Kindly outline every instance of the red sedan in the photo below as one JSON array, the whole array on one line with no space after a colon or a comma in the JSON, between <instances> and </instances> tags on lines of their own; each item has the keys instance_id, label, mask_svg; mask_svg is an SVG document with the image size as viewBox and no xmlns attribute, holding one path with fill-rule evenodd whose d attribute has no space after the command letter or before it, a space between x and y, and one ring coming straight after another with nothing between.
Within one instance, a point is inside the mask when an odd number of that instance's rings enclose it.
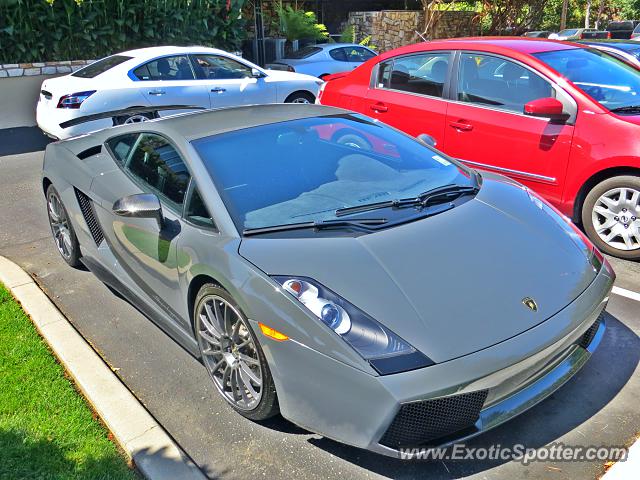
<instances>
[{"instance_id":1,"label":"red sedan","mask_svg":"<svg viewBox=\"0 0 640 480\"><path fill-rule=\"evenodd\" d=\"M319 103L347 108L377 118L414 136L425 134L432 136L440 150L477 168L502 173L516 179L540 193L573 221L582 225L586 233L601 250L621 258L640 259L640 72L623 62L597 50L573 43L521 38L468 38L423 43L400 48L375 57L352 72L330 76L318 96ZM363 138L362 148L369 147Z\"/></svg>"}]
</instances>

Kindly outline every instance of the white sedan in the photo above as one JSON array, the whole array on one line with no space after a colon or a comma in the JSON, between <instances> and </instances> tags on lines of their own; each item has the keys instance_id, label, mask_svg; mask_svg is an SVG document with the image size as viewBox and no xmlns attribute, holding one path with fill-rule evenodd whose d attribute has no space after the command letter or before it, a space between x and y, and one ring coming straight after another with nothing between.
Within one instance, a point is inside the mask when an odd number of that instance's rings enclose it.
<instances>
[{"instance_id":1,"label":"white sedan","mask_svg":"<svg viewBox=\"0 0 640 480\"><path fill-rule=\"evenodd\" d=\"M352 70L371 58L376 57L377 53L369 48L357 44L341 43L328 43L306 46L268 65L270 69L302 73L322 78L330 74Z\"/></svg>"},{"instance_id":2,"label":"white sedan","mask_svg":"<svg viewBox=\"0 0 640 480\"><path fill-rule=\"evenodd\" d=\"M321 81L311 76L289 72L265 70L241 58L221 50L203 47L153 47L129 51L107 57L66 76L44 80L37 105L37 124L50 137L61 139L120 124L144 121L153 117L154 113L145 112L120 115L62 128L60 124L84 116L119 110L132 110L136 107L158 107L158 115L178 113L185 110L161 110L161 106L194 106L200 108L216 108L250 104L283 103L314 103Z\"/></svg>"}]
</instances>

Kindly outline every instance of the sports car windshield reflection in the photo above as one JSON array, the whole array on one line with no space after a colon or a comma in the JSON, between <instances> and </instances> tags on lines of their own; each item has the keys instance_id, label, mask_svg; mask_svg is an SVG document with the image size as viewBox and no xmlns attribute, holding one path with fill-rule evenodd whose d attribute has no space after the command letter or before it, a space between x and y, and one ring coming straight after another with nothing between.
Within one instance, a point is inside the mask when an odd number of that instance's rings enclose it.
<instances>
[{"instance_id":1,"label":"sports car windshield reflection","mask_svg":"<svg viewBox=\"0 0 640 480\"><path fill-rule=\"evenodd\" d=\"M506 421L544 399L575 374L591 355L605 334L604 311L615 275L607 262L582 233L538 195L512 180L491 173L478 173L417 140L369 118L330 106L273 104L186 114L115 127L47 146L42 181L55 246L69 266L84 265L136 307L203 363L220 397L214 408L229 406L248 419L263 420L277 414L318 434L387 455L400 456L400 448L441 445L475 435Z\"/></svg>"},{"instance_id":2,"label":"sports car windshield reflection","mask_svg":"<svg viewBox=\"0 0 640 480\"><path fill-rule=\"evenodd\" d=\"M335 219L342 213L388 206L392 210L427 192L446 186L460 187L449 190L450 195L442 197L443 201L451 200L464 193L474 193L478 183L468 168L462 166L397 131L358 115L338 115L276 123L253 128L250 132L243 130L195 140L193 144L210 174L238 229L248 233L264 227L297 225L301 222L322 222ZM421 213L408 209L402 212L382 212L390 217L407 219ZM247 144L248 135L252 140Z\"/></svg>"}]
</instances>

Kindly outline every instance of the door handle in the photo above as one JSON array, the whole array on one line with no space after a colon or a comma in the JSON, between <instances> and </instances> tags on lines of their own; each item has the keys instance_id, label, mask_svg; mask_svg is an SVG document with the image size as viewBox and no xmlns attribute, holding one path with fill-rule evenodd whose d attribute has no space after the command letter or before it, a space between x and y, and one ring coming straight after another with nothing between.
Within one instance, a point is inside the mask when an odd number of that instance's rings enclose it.
<instances>
[{"instance_id":1,"label":"door handle","mask_svg":"<svg viewBox=\"0 0 640 480\"><path fill-rule=\"evenodd\" d=\"M383 113L388 111L388 107L385 105L381 103L377 103L377 104L370 105L370 109L374 111L379 113Z\"/></svg>"},{"instance_id":2,"label":"door handle","mask_svg":"<svg viewBox=\"0 0 640 480\"><path fill-rule=\"evenodd\" d=\"M473 130L473 125L466 123L463 121L459 121L455 122L450 122L449 125L453 128L459 131L469 131Z\"/></svg>"},{"instance_id":3,"label":"door handle","mask_svg":"<svg viewBox=\"0 0 640 480\"><path fill-rule=\"evenodd\" d=\"M158 96L164 95L166 92L163 90L153 90L148 92L149 95Z\"/></svg>"},{"instance_id":4,"label":"door handle","mask_svg":"<svg viewBox=\"0 0 640 480\"><path fill-rule=\"evenodd\" d=\"M226 89L224 88L216 87L209 90L213 93L222 93L226 91Z\"/></svg>"}]
</instances>

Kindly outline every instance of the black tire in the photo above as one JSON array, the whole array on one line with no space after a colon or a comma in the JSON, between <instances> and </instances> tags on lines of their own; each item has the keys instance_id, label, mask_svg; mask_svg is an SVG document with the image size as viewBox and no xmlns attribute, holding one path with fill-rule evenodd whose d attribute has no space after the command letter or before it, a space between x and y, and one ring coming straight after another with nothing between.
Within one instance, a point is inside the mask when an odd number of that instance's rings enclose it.
<instances>
[{"instance_id":1,"label":"black tire","mask_svg":"<svg viewBox=\"0 0 640 480\"><path fill-rule=\"evenodd\" d=\"M620 236L612 238L608 244L598 233L593 221L594 209L602 196L619 188L629 189L627 199L629 203L624 211L618 212L612 209L613 221L623 225L616 227L624 233L627 229L640 228L640 222L638 218L639 208L637 204L635 210L629 208L631 189L640 192L640 176L624 175L609 178L599 183L589 191L582 206L581 217L583 227L587 235L600 250L610 255L629 260L640 260L640 239L633 241L631 249L616 248L612 243L621 244L624 239ZM598 221L604 222L605 216L596 213ZM611 229L604 229L603 234L611 233ZM628 226L623 231L624 225Z\"/></svg>"},{"instance_id":2,"label":"black tire","mask_svg":"<svg viewBox=\"0 0 640 480\"><path fill-rule=\"evenodd\" d=\"M315 103L315 97L311 93L302 91L298 91L293 93L286 98L284 103L311 103L311 104Z\"/></svg>"},{"instance_id":3,"label":"black tire","mask_svg":"<svg viewBox=\"0 0 640 480\"><path fill-rule=\"evenodd\" d=\"M113 126L121 125L129 123L137 123L141 122L155 118L155 116L151 113L139 113L141 114L130 115L126 115L113 117Z\"/></svg>"},{"instance_id":4,"label":"black tire","mask_svg":"<svg viewBox=\"0 0 640 480\"><path fill-rule=\"evenodd\" d=\"M369 141L356 131L349 129L342 129L335 133L332 138L333 142L347 146L365 151L371 151L373 147Z\"/></svg>"},{"instance_id":5,"label":"black tire","mask_svg":"<svg viewBox=\"0 0 640 480\"><path fill-rule=\"evenodd\" d=\"M59 194L53 185L49 185L46 191L47 210L51 231L58 250L64 261L70 266L74 268L80 268L82 265L80 261L81 255L80 245L70 220L70 217L65 207ZM63 235L68 235L68 243L61 239L61 228L67 229ZM60 203L55 207L52 206L52 202L56 201ZM57 213L54 211L57 207L59 210Z\"/></svg>"},{"instance_id":6,"label":"black tire","mask_svg":"<svg viewBox=\"0 0 640 480\"><path fill-rule=\"evenodd\" d=\"M232 297L227 291L212 283L207 283L201 287L195 300L193 312L194 317L193 321L194 331L205 367L210 375L215 386L221 396L236 412L253 421L261 421L277 415L279 411L276 389L266 358L246 316ZM228 303L241 315L242 321L253 341L260 364L262 386L260 399L256 406L250 409L239 408L222 393L216 379L207 362L207 358L203 353L203 349L198 336L202 327L199 312L203 307L203 303L212 298L212 296L218 297Z\"/></svg>"}]
</instances>

